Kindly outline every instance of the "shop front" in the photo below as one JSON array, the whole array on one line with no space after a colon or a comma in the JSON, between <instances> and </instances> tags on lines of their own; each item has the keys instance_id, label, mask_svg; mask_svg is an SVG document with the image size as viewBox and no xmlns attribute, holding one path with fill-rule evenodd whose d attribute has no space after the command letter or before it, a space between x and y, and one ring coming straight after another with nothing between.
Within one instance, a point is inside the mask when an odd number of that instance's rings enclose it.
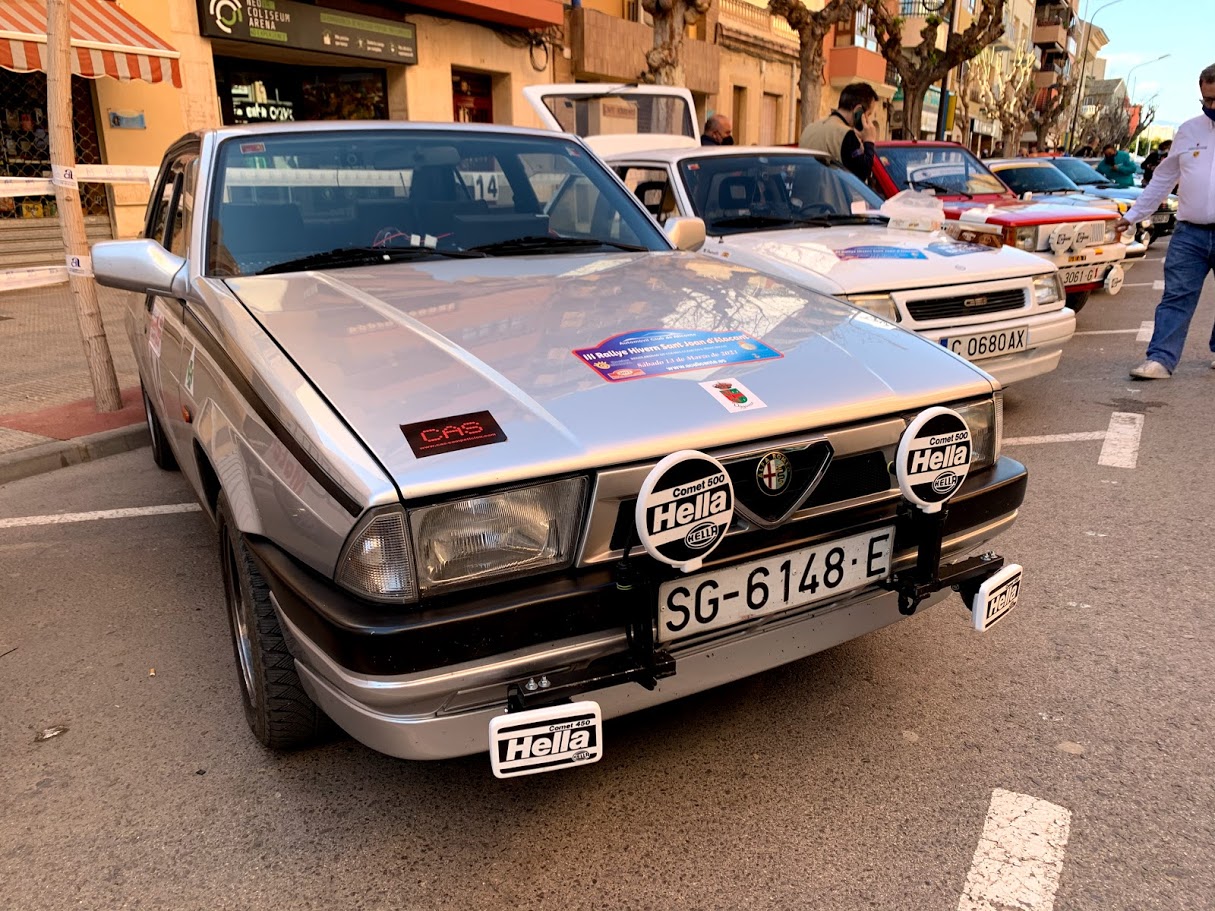
<instances>
[{"instance_id":1,"label":"shop front","mask_svg":"<svg viewBox=\"0 0 1215 911\"><path fill-rule=\"evenodd\" d=\"M417 62L416 26L402 20L376 17L285 0L200 1L197 9L201 36L210 39L221 118L226 125L243 123L404 118L404 67Z\"/></svg>"},{"instance_id":2,"label":"shop front","mask_svg":"<svg viewBox=\"0 0 1215 911\"><path fill-rule=\"evenodd\" d=\"M47 10L45 0L6 0L0 4L0 273L7 273L11 282L13 273L65 264L62 238L54 194L32 195L24 182L45 180L51 176L45 67ZM77 165L106 164L96 99L96 81L103 79L181 84L176 52L129 14L106 0L74 0L70 7L71 110ZM80 195L89 240L108 238L114 234L112 189L102 183L80 183Z\"/></svg>"}]
</instances>

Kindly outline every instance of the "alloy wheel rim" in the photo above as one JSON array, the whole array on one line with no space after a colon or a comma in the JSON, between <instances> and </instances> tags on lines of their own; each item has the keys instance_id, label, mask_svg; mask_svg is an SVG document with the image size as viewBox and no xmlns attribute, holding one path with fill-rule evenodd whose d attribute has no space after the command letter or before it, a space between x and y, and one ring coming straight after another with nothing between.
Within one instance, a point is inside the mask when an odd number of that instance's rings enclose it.
<instances>
[{"instance_id":1,"label":"alloy wheel rim","mask_svg":"<svg viewBox=\"0 0 1215 911\"><path fill-rule=\"evenodd\" d=\"M258 702L254 685L252 642L247 621L245 617L243 593L238 580L235 549L229 535L225 534L227 556L225 578L225 590L235 642L237 659L246 695L251 704L256 706Z\"/></svg>"}]
</instances>

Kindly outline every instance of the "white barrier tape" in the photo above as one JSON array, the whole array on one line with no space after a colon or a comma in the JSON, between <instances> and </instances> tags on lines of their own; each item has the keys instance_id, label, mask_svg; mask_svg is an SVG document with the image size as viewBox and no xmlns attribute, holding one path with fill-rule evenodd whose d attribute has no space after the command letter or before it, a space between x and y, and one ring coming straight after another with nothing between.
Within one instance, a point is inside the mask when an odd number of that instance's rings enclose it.
<instances>
[{"instance_id":1,"label":"white barrier tape","mask_svg":"<svg viewBox=\"0 0 1215 911\"><path fill-rule=\"evenodd\" d=\"M0 177L0 197L11 198L26 196L45 195L51 195L54 191L51 179L37 178L10 178Z\"/></svg>"},{"instance_id":2,"label":"white barrier tape","mask_svg":"<svg viewBox=\"0 0 1215 911\"><path fill-rule=\"evenodd\" d=\"M0 271L0 292L30 289L62 283L68 280L68 272L65 266L50 266L34 268Z\"/></svg>"},{"instance_id":3,"label":"white barrier tape","mask_svg":"<svg viewBox=\"0 0 1215 911\"><path fill-rule=\"evenodd\" d=\"M52 195L56 182L74 189L80 182L97 183L140 183L152 186L158 171L156 167L134 166L78 165L73 167L52 166L52 178L32 178L0 177L0 198L15 198L25 196Z\"/></svg>"},{"instance_id":4,"label":"white barrier tape","mask_svg":"<svg viewBox=\"0 0 1215 911\"><path fill-rule=\"evenodd\" d=\"M77 256L68 254L65 258L68 273L71 275L90 277L94 274L91 268L91 257L87 255L79 255Z\"/></svg>"},{"instance_id":5,"label":"white barrier tape","mask_svg":"<svg viewBox=\"0 0 1215 911\"><path fill-rule=\"evenodd\" d=\"M78 181L75 175L75 166L52 165L52 185L74 190L78 189Z\"/></svg>"}]
</instances>

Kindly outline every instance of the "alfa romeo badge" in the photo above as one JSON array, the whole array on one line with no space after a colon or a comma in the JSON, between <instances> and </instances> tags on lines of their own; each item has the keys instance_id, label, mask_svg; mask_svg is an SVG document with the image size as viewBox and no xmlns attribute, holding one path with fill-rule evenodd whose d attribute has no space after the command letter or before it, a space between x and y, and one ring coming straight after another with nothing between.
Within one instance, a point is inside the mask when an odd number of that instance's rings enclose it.
<instances>
[{"instance_id":1,"label":"alfa romeo badge","mask_svg":"<svg viewBox=\"0 0 1215 911\"><path fill-rule=\"evenodd\" d=\"M776 496L785 491L792 477L792 465L789 459L782 451L772 451L761 457L756 465L756 481L760 490L767 495Z\"/></svg>"}]
</instances>

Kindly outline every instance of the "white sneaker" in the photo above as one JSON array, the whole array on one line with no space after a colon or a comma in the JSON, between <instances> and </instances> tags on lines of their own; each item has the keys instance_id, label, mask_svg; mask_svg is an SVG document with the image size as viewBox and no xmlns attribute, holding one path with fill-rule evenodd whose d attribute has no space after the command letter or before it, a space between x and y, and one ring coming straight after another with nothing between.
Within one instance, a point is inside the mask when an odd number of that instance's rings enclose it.
<instances>
[{"instance_id":1,"label":"white sneaker","mask_svg":"<svg viewBox=\"0 0 1215 911\"><path fill-rule=\"evenodd\" d=\"M1171 372L1162 364L1154 360L1148 359L1141 364L1130 371L1130 377L1137 379L1148 380L1167 379L1171 377ZM1215 361L1212 366L1215 370Z\"/></svg>"}]
</instances>

